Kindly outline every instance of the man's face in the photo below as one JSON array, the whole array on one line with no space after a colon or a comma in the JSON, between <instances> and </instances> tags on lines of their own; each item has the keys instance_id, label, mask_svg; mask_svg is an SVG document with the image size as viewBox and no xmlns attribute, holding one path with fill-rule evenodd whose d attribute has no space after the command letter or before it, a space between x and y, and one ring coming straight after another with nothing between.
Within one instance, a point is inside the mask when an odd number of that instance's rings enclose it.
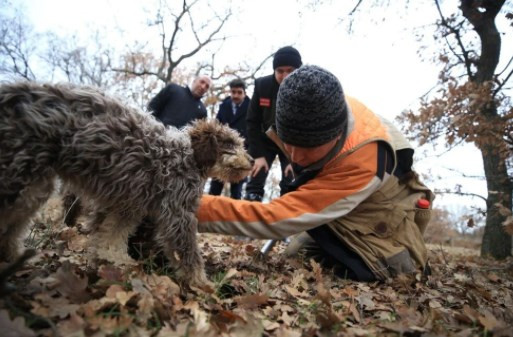
<instances>
[{"instance_id":1,"label":"man's face","mask_svg":"<svg viewBox=\"0 0 513 337\"><path fill-rule=\"evenodd\" d=\"M193 95L197 98L200 98L204 96L210 88L211 84L211 79L207 76L200 76L195 79L192 84L191 91Z\"/></svg>"},{"instance_id":2,"label":"man's face","mask_svg":"<svg viewBox=\"0 0 513 337\"><path fill-rule=\"evenodd\" d=\"M234 88L230 88L230 92L232 100L237 105L242 103L246 95L244 89L240 87L232 87Z\"/></svg>"},{"instance_id":3,"label":"man's face","mask_svg":"<svg viewBox=\"0 0 513 337\"><path fill-rule=\"evenodd\" d=\"M274 71L274 74L275 78L279 85L280 84L281 84L284 79L297 68L290 66L279 66L281 67L277 67Z\"/></svg>"},{"instance_id":4,"label":"man's face","mask_svg":"<svg viewBox=\"0 0 513 337\"><path fill-rule=\"evenodd\" d=\"M308 148L300 147L284 143L284 147L288 154L292 162L304 167L312 164L324 158L335 145L340 138L340 136L325 144L315 147Z\"/></svg>"}]
</instances>

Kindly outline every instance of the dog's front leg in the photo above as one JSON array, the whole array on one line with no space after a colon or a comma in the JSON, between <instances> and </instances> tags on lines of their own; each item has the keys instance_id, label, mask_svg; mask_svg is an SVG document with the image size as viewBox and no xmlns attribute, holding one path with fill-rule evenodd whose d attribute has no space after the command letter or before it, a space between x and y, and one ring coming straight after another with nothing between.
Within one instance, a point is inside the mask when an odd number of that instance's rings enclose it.
<instances>
[{"instance_id":1,"label":"dog's front leg","mask_svg":"<svg viewBox=\"0 0 513 337\"><path fill-rule=\"evenodd\" d=\"M20 190L13 203L2 208L1 206L8 204L7 201L2 200L0 195L0 261L15 261L20 255L23 244L22 240L26 234L26 231L30 224L30 219L48 199L54 188L54 177L50 173L47 177L32 177L34 180L38 178L41 179L26 186Z\"/></svg>"},{"instance_id":2,"label":"dog's front leg","mask_svg":"<svg viewBox=\"0 0 513 337\"><path fill-rule=\"evenodd\" d=\"M210 284L206 276L204 269L204 263L199 250L197 242L197 219L194 212L190 212L182 210L178 210L175 212L170 212L171 216L157 220L155 238L158 244L163 248L163 252L169 260L171 265L176 271L176 275L179 280L184 281L197 286L202 286Z\"/></svg>"}]
</instances>

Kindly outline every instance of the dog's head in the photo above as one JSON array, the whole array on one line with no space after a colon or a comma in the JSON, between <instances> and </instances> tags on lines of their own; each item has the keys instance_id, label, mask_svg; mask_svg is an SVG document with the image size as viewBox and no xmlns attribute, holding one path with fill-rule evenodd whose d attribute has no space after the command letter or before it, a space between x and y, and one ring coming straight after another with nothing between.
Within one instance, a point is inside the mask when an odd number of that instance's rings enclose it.
<instances>
[{"instance_id":1,"label":"dog's head","mask_svg":"<svg viewBox=\"0 0 513 337\"><path fill-rule=\"evenodd\" d=\"M188 129L195 160L199 168L205 171L208 176L227 182L237 182L244 178L249 172L253 164L253 160L247 153L244 147L244 141L237 132L226 125L222 124L216 120L204 120L196 120Z\"/></svg>"}]
</instances>

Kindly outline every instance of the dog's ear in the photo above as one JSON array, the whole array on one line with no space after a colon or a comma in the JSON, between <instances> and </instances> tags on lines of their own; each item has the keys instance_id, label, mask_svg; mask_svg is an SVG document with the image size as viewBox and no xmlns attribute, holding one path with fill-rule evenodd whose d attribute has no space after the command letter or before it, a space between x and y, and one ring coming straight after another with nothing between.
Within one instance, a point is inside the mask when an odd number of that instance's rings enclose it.
<instances>
[{"instance_id":1,"label":"dog's ear","mask_svg":"<svg viewBox=\"0 0 513 337\"><path fill-rule=\"evenodd\" d=\"M217 161L219 149L218 142L215 135L215 131L207 121L199 121L194 124L190 134L191 138L191 143L194 153L194 158L197 164L200 169L207 169L213 167Z\"/></svg>"}]
</instances>

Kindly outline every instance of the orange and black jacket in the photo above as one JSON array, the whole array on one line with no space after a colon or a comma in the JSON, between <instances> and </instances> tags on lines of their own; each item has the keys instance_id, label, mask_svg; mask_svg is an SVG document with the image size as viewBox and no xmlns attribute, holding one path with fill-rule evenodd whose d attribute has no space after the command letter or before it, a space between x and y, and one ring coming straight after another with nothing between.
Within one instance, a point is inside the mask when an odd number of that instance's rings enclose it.
<instances>
[{"instance_id":1,"label":"orange and black jacket","mask_svg":"<svg viewBox=\"0 0 513 337\"><path fill-rule=\"evenodd\" d=\"M234 235L241 235L261 239L281 239L322 225L344 216L383 185L395 168L395 154L393 141L387 127L380 118L358 101L346 96L350 109L350 117L347 137L340 151L321 168L314 178L301 185L297 189L267 203L260 203L213 196L203 196L198 213L199 232L211 232ZM386 175L385 168L390 171ZM385 155L381 149L385 148Z\"/></svg>"}]
</instances>

